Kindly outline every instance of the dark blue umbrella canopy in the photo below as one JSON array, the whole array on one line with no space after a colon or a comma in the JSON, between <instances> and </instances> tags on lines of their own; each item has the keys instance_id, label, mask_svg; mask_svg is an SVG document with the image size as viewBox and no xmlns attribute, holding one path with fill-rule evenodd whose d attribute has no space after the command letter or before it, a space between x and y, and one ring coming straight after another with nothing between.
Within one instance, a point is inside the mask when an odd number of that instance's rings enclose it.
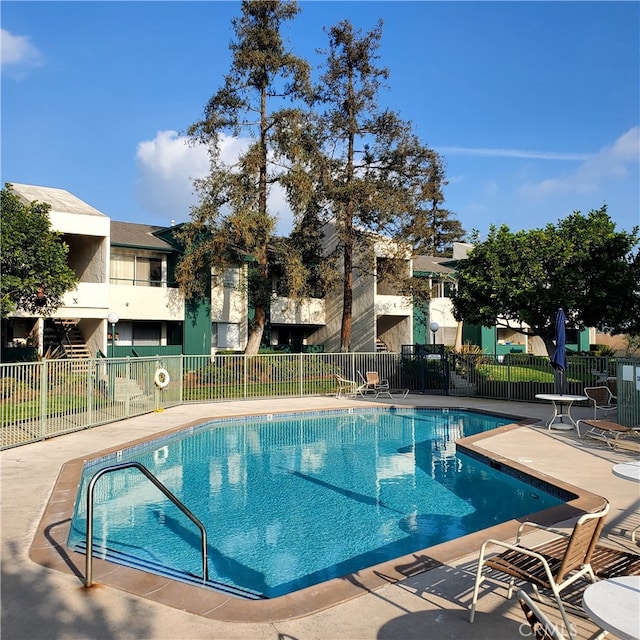
<instances>
[{"instance_id":1,"label":"dark blue umbrella canopy","mask_svg":"<svg viewBox=\"0 0 640 640\"><path fill-rule=\"evenodd\" d=\"M559 308L557 312L555 326L555 340L556 348L551 360L551 364L554 369L564 372L566 369L567 364L566 357L566 317L562 308Z\"/></svg>"}]
</instances>

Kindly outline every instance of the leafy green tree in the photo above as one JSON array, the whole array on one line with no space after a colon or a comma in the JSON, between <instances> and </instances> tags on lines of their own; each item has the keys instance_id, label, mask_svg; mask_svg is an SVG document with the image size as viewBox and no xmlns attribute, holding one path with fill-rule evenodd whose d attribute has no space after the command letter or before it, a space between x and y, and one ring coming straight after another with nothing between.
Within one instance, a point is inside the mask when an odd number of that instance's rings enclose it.
<instances>
[{"instance_id":1,"label":"leafy green tree","mask_svg":"<svg viewBox=\"0 0 640 640\"><path fill-rule=\"evenodd\" d=\"M8 182L1 191L1 269L0 273L1 311L3 319L16 310L43 316L51 315L62 303L62 296L76 286L78 280L74 272L67 264L68 247L60 238L60 234L51 230L49 215L50 205L37 201L25 203L13 190Z\"/></svg>"},{"instance_id":2,"label":"leafy green tree","mask_svg":"<svg viewBox=\"0 0 640 640\"><path fill-rule=\"evenodd\" d=\"M422 297L428 295L419 281L410 280L406 260L414 249L441 244L431 225L441 226L446 213L442 208L444 176L442 159L412 133L411 124L400 119L394 112L378 106L379 94L388 77L388 70L377 66L377 53L382 35L382 22L364 36L345 20L327 30L329 41L325 70L314 96L315 122L298 130L299 136L293 137L308 163L306 174L308 181L300 180L291 183L300 195L292 201L304 204L313 200L323 221L335 223L337 242L329 261L342 262L342 299L341 352L350 350L353 307L353 280L355 267L365 272L369 269L401 293ZM386 239L386 259L375 264L371 247L382 238Z\"/></svg>"},{"instance_id":3,"label":"leafy green tree","mask_svg":"<svg viewBox=\"0 0 640 640\"><path fill-rule=\"evenodd\" d=\"M521 333L542 338L550 355L554 352L555 318L559 306L565 310L569 326L581 330L587 327L596 327L612 333L637 333L640 325L640 296L638 227L631 232L617 231L604 206L583 216L578 210L556 225L550 224L543 228L512 233L506 225L491 228L486 241L480 242L476 231L471 241L476 244L466 260L460 262L457 274L458 289L452 300L456 319L476 325L509 327ZM522 328L519 323L525 323L528 327Z\"/></svg>"},{"instance_id":4,"label":"leafy green tree","mask_svg":"<svg viewBox=\"0 0 640 640\"><path fill-rule=\"evenodd\" d=\"M235 263L244 256L252 260L248 282L250 299L255 311L245 353L256 353L261 343L271 294L270 254L276 218L268 207L269 191L287 174L281 144L300 114L287 103L307 93L309 83L309 65L285 49L281 34L281 24L294 18L300 12L296 2L261 0L261 2L242 1L242 16L233 20L236 39L230 46L233 56L231 67L222 87L212 97L206 106L203 119L189 127L189 134L194 142L207 144L210 156L210 172L204 179L195 181L200 203L192 212L192 221L181 229L179 233L186 252L177 269L176 278L187 298L206 295L211 268L220 269ZM243 136L249 140L247 147L232 164L223 162L220 146L224 136Z\"/></svg>"}]
</instances>

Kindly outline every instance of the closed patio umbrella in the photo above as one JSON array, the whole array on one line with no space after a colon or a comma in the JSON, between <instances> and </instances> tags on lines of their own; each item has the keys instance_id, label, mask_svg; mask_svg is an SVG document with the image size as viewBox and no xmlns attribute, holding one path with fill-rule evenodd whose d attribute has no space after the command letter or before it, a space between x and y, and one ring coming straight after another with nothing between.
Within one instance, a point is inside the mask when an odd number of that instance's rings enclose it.
<instances>
[{"instance_id":1,"label":"closed patio umbrella","mask_svg":"<svg viewBox=\"0 0 640 640\"><path fill-rule=\"evenodd\" d=\"M558 391L562 394L566 392L566 369L567 365L566 354L566 317L562 308L558 308L555 324L555 351L551 359L551 365L558 373L559 380Z\"/></svg>"}]
</instances>

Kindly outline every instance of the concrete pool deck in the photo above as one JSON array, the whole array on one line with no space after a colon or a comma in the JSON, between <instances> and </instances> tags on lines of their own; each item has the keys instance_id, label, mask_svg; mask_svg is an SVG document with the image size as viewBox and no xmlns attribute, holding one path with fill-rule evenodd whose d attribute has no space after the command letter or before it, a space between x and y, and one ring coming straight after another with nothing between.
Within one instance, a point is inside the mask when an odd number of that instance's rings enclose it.
<instances>
[{"instance_id":1,"label":"concrete pool deck","mask_svg":"<svg viewBox=\"0 0 640 640\"><path fill-rule=\"evenodd\" d=\"M187 405L0 452L2 489L2 636L10 639L89 638L183 639L191 638L321 640L392 638L486 638L529 637L516 599L505 600L505 589L488 580L482 588L475 624L467 622L476 563L474 550L461 548L458 556L447 560L430 570L381 587L315 613L273 622L230 622L208 618L165 605L100 583L92 589L84 589L82 570L56 570L32 561L30 549L63 464L72 459L90 456L97 451L206 418L367 405L370 401L319 397ZM497 457L506 458L608 499L612 505L604 535L612 545L632 550L628 532L638 524L640 497L639 486L616 477L610 472L613 463L638 458L638 452L612 451L594 440L578 440L574 432L548 431L543 423L549 416L551 406L467 398L410 395L406 399L375 403L407 406L460 407L533 418L541 423L505 431L484 440L482 446ZM596 627L579 617L574 617L580 637L588 637ZM574 418L588 417L587 408L573 407ZM64 549L57 552L64 560ZM555 612L547 607L552 619Z\"/></svg>"}]
</instances>

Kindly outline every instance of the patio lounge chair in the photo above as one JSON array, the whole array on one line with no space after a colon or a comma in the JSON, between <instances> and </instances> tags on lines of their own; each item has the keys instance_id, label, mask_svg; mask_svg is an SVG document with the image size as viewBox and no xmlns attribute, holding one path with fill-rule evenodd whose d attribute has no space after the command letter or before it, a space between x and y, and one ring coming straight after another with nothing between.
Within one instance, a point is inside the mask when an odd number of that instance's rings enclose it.
<instances>
[{"instance_id":1,"label":"patio lounge chair","mask_svg":"<svg viewBox=\"0 0 640 640\"><path fill-rule=\"evenodd\" d=\"M482 571L485 565L509 576L508 599L512 596L515 578L526 581L532 585L535 593L539 595L538 587L551 590L571 639L575 640L575 635L560 595L561 591L585 576L595 583L596 577L591 565L591 557L595 549L609 506L608 502L599 512L584 514L579 518L570 534L531 522L523 522L518 529L515 544L492 539L486 540L481 546L470 614L470 622L474 621L479 589L483 578ZM521 543L522 535L527 527L549 531L559 535L556 539L529 549ZM487 558L487 549L489 545L501 547L505 550L494 556Z\"/></svg>"},{"instance_id":2,"label":"patio lounge chair","mask_svg":"<svg viewBox=\"0 0 640 640\"><path fill-rule=\"evenodd\" d=\"M337 384L336 391L336 398L344 396L354 396L361 392L362 385L359 385L357 381L349 380L344 378L338 374L334 374L336 379Z\"/></svg>"},{"instance_id":3,"label":"patio lounge chair","mask_svg":"<svg viewBox=\"0 0 640 640\"><path fill-rule=\"evenodd\" d=\"M362 391L362 395L365 395L370 392L377 398L380 394L386 394L391 398L390 388L388 380L384 379L380 379L378 372L372 371L366 371L366 377L359 371L357 372L363 383Z\"/></svg>"},{"instance_id":4,"label":"patio lounge chair","mask_svg":"<svg viewBox=\"0 0 640 640\"><path fill-rule=\"evenodd\" d=\"M589 403L593 408L593 418L596 419L598 410L602 411L605 417L609 411L617 411L617 397L612 394L608 386L599 386L595 387L584 387L584 395L589 399Z\"/></svg>"},{"instance_id":5,"label":"patio lounge chair","mask_svg":"<svg viewBox=\"0 0 640 640\"><path fill-rule=\"evenodd\" d=\"M640 425L633 427L625 426L611 420L598 420L582 419L577 421L578 437L586 436L603 441L613 449L620 445L622 440L627 437L640 437ZM581 425L587 426L588 430L581 434Z\"/></svg>"}]
</instances>

